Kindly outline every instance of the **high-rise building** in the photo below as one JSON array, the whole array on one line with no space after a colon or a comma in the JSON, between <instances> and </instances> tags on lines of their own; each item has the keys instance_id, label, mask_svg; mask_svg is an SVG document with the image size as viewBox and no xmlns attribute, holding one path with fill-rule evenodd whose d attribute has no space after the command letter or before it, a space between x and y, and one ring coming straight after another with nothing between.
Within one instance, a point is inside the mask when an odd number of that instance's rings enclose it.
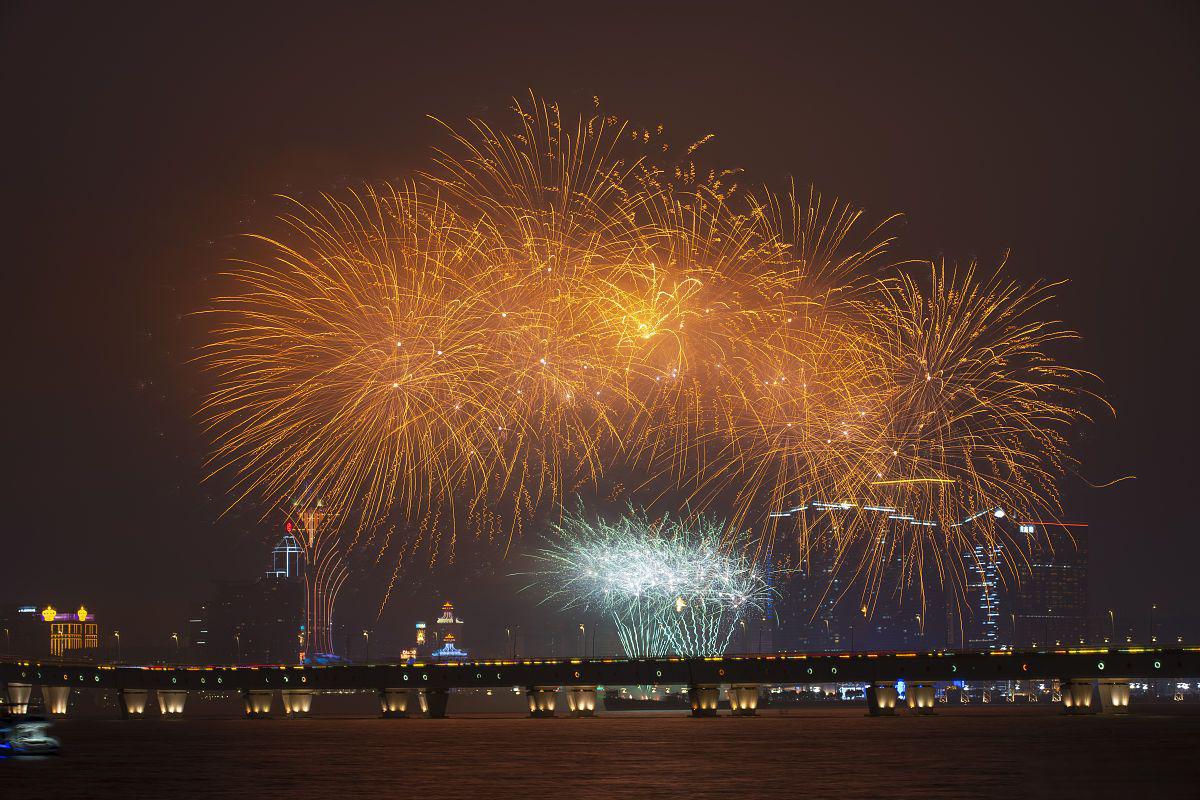
<instances>
[{"instance_id":1,"label":"high-rise building","mask_svg":"<svg viewBox=\"0 0 1200 800\"><path fill-rule=\"evenodd\" d=\"M963 555L966 579L965 592L965 611L960 621L963 646L969 649L990 650L1003 649L1000 622L1003 605L1002 600L1002 574L1005 552L1002 544L991 545L980 542Z\"/></svg>"},{"instance_id":2,"label":"high-rise building","mask_svg":"<svg viewBox=\"0 0 1200 800\"><path fill-rule=\"evenodd\" d=\"M290 530L271 551L271 565L262 577L253 580L217 581L213 598L193 606L186 627L191 660L201 663L290 663L297 660L304 638L304 615L305 599L302 569L302 551Z\"/></svg>"},{"instance_id":3,"label":"high-rise building","mask_svg":"<svg viewBox=\"0 0 1200 800\"><path fill-rule=\"evenodd\" d=\"M189 616L188 635L193 660L203 663L292 663L297 660L303 631L303 585L296 581L265 578L250 580L216 582L216 590L211 600L195 606Z\"/></svg>"},{"instance_id":4,"label":"high-rise building","mask_svg":"<svg viewBox=\"0 0 1200 800\"><path fill-rule=\"evenodd\" d=\"M271 558L271 566L266 572L266 577L290 579L301 577L302 557L303 551L296 539L289 530L281 539L272 551Z\"/></svg>"},{"instance_id":5,"label":"high-rise building","mask_svg":"<svg viewBox=\"0 0 1200 800\"><path fill-rule=\"evenodd\" d=\"M1025 647L1076 644L1087 637L1088 609L1088 556L1087 525L1074 523L1019 522L1018 534L1028 556L1028 563L1016 565L1018 582L1013 591L1011 635L1016 645Z\"/></svg>"},{"instance_id":6,"label":"high-rise building","mask_svg":"<svg viewBox=\"0 0 1200 800\"><path fill-rule=\"evenodd\" d=\"M775 581L779 596L774 605L778 621L778 635L776 639L776 649L794 651L821 651L842 649L843 636L838 615L842 581L835 569L835 554L831 548L821 547L813 550L806 559L798 563L783 562L775 570Z\"/></svg>"}]
</instances>

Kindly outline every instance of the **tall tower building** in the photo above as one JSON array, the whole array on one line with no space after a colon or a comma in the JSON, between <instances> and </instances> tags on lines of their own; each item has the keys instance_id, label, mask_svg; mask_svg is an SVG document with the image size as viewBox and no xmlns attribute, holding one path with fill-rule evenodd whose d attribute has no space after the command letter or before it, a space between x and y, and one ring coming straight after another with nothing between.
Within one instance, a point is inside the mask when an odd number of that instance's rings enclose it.
<instances>
[{"instance_id":1,"label":"tall tower building","mask_svg":"<svg viewBox=\"0 0 1200 800\"><path fill-rule=\"evenodd\" d=\"M271 566L266 572L267 577L281 579L295 579L301 577L301 571L303 550L292 532L293 524L289 520L285 526L287 531L271 552Z\"/></svg>"},{"instance_id":2,"label":"tall tower building","mask_svg":"<svg viewBox=\"0 0 1200 800\"><path fill-rule=\"evenodd\" d=\"M1088 606L1088 554L1087 525L1077 523L1064 523L1020 522L1018 526L1018 534L1028 554L1028 564L1021 564L1016 568L1019 581L1013 593L1013 608L1011 620L1013 641L1019 646L1038 647L1077 644L1087 637Z\"/></svg>"},{"instance_id":3,"label":"tall tower building","mask_svg":"<svg viewBox=\"0 0 1200 800\"><path fill-rule=\"evenodd\" d=\"M965 594L967 612L961 620L963 645L968 649L985 650L1001 649L1003 643L1000 624L1002 610L1001 589L1001 571L1004 566L1004 545L977 544L973 549L964 554L966 581Z\"/></svg>"}]
</instances>

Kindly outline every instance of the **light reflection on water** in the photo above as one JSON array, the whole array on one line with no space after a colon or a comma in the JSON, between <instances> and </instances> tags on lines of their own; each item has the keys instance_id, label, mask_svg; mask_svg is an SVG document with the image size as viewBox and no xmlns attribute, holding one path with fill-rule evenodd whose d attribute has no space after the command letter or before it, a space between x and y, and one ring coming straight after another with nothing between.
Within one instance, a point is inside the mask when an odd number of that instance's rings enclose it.
<instances>
[{"instance_id":1,"label":"light reflection on water","mask_svg":"<svg viewBox=\"0 0 1200 800\"><path fill-rule=\"evenodd\" d=\"M1062 716L1056 708L943 708L937 717L868 718L859 708L815 709L749 718L700 719L642 714L583 719L536 720L512 717L386 720L368 718L243 720L234 718L167 720L68 719L55 726L64 754L36 762L0 761L0 796L6 798L104 798L227 796L274 798L510 797L605 798L800 797L874 798L995 797L1200 797L1200 709L1160 707L1122 718Z\"/></svg>"}]
</instances>

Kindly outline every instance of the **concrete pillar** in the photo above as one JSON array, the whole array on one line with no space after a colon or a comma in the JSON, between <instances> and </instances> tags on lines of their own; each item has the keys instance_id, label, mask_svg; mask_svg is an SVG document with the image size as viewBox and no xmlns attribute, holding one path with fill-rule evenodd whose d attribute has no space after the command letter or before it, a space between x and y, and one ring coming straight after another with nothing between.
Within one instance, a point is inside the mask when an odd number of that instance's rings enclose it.
<instances>
[{"instance_id":1,"label":"concrete pillar","mask_svg":"<svg viewBox=\"0 0 1200 800\"><path fill-rule=\"evenodd\" d=\"M119 695L122 717L126 719L144 716L148 695L148 689L120 689Z\"/></svg>"},{"instance_id":2,"label":"concrete pillar","mask_svg":"<svg viewBox=\"0 0 1200 800\"><path fill-rule=\"evenodd\" d=\"M898 693L895 687L895 681L874 681L866 687L866 697L868 705L868 711L870 716L894 715L898 697Z\"/></svg>"},{"instance_id":3,"label":"concrete pillar","mask_svg":"<svg viewBox=\"0 0 1200 800\"><path fill-rule=\"evenodd\" d=\"M265 718L269 717L274 695L274 691L270 689L250 689L243 693L247 718Z\"/></svg>"},{"instance_id":4,"label":"concrete pillar","mask_svg":"<svg viewBox=\"0 0 1200 800\"><path fill-rule=\"evenodd\" d=\"M536 718L553 718L556 705L558 686L530 686L526 691L531 717Z\"/></svg>"},{"instance_id":5,"label":"concrete pillar","mask_svg":"<svg viewBox=\"0 0 1200 800\"><path fill-rule=\"evenodd\" d=\"M1078 714L1084 714L1093 713L1092 701L1093 697L1093 686L1090 680L1069 679L1061 684L1061 691L1064 708L1067 713Z\"/></svg>"},{"instance_id":6,"label":"concrete pillar","mask_svg":"<svg viewBox=\"0 0 1200 800\"><path fill-rule=\"evenodd\" d=\"M28 683L18 682L15 683L11 682L7 684L7 696L9 713L13 715L24 715L28 713L28 706L32 691L32 685Z\"/></svg>"},{"instance_id":7,"label":"concrete pillar","mask_svg":"<svg viewBox=\"0 0 1200 800\"><path fill-rule=\"evenodd\" d=\"M71 690L69 686L56 686L42 685L42 692L44 705L48 714L55 716L64 716L68 713L69 698Z\"/></svg>"},{"instance_id":8,"label":"concrete pillar","mask_svg":"<svg viewBox=\"0 0 1200 800\"><path fill-rule=\"evenodd\" d=\"M314 693L312 689L282 689L281 694L281 699L285 714L288 718L308 716L310 712Z\"/></svg>"},{"instance_id":9,"label":"concrete pillar","mask_svg":"<svg viewBox=\"0 0 1200 800\"><path fill-rule=\"evenodd\" d=\"M409 690L405 688L384 688L379 691L379 696L381 708L381 717L386 718L406 718L409 698Z\"/></svg>"},{"instance_id":10,"label":"concrete pillar","mask_svg":"<svg viewBox=\"0 0 1200 800\"><path fill-rule=\"evenodd\" d=\"M591 686L589 687L568 687L567 696L569 711L573 717L594 717L597 698L597 687Z\"/></svg>"},{"instance_id":11,"label":"concrete pillar","mask_svg":"<svg viewBox=\"0 0 1200 800\"><path fill-rule=\"evenodd\" d=\"M742 685L731 685L727 693L730 704L731 711L734 716L755 716L759 698L759 686L754 684L746 684Z\"/></svg>"},{"instance_id":12,"label":"concrete pillar","mask_svg":"<svg viewBox=\"0 0 1200 800\"><path fill-rule=\"evenodd\" d=\"M449 693L449 689L425 689L420 692L419 700L422 712L430 719L446 718Z\"/></svg>"},{"instance_id":13,"label":"concrete pillar","mask_svg":"<svg viewBox=\"0 0 1200 800\"><path fill-rule=\"evenodd\" d=\"M934 714L934 708L936 700L935 687L933 683L915 683L909 685L906 692L906 699L908 707L911 711L917 714L930 715Z\"/></svg>"},{"instance_id":14,"label":"concrete pillar","mask_svg":"<svg viewBox=\"0 0 1200 800\"><path fill-rule=\"evenodd\" d=\"M713 717L717 716L719 697L719 686L713 685L694 685L689 687L689 696L691 703L693 717Z\"/></svg>"},{"instance_id":15,"label":"concrete pillar","mask_svg":"<svg viewBox=\"0 0 1200 800\"><path fill-rule=\"evenodd\" d=\"M156 692L161 715L168 717L177 717L182 716L187 696L187 691L178 689L160 689Z\"/></svg>"},{"instance_id":16,"label":"concrete pillar","mask_svg":"<svg viewBox=\"0 0 1200 800\"><path fill-rule=\"evenodd\" d=\"M1128 679L1114 678L1098 680L1098 686L1101 704L1101 711L1105 714L1124 714L1128 712L1130 697L1130 688Z\"/></svg>"}]
</instances>

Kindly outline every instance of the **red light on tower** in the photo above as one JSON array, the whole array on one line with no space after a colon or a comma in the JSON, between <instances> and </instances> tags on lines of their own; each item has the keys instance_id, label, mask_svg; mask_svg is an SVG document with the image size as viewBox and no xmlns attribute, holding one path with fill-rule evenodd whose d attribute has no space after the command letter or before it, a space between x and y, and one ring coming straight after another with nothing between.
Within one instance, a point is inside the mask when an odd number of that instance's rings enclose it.
<instances>
[{"instance_id":1,"label":"red light on tower","mask_svg":"<svg viewBox=\"0 0 1200 800\"><path fill-rule=\"evenodd\" d=\"M292 521L288 520L285 524L285 531L289 534L291 534L293 530L293 525Z\"/></svg>"}]
</instances>

